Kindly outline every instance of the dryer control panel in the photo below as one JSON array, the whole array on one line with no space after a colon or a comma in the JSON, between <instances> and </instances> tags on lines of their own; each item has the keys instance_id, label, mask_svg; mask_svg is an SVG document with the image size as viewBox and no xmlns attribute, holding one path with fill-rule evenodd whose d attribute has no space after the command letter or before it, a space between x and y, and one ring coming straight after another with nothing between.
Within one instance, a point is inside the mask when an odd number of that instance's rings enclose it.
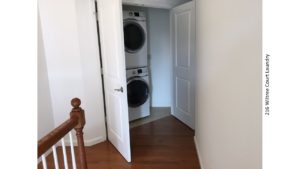
<instances>
[{"instance_id":1,"label":"dryer control panel","mask_svg":"<svg viewBox=\"0 0 300 169\"><path fill-rule=\"evenodd\" d=\"M131 19L142 20L146 20L146 17L145 12L141 11L130 11L124 10L123 13L123 19Z\"/></svg>"},{"instance_id":2,"label":"dryer control panel","mask_svg":"<svg viewBox=\"0 0 300 169\"><path fill-rule=\"evenodd\" d=\"M138 68L128 69L126 71L126 75L127 77L140 76L147 76L148 74L148 68L146 67L140 67L142 68Z\"/></svg>"}]
</instances>

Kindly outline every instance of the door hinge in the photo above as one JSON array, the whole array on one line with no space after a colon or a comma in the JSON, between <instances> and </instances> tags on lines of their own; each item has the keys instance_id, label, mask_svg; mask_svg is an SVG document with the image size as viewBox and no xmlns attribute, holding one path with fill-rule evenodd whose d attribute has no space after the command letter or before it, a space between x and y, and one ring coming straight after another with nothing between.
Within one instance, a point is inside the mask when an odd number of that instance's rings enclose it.
<instances>
[{"instance_id":1,"label":"door hinge","mask_svg":"<svg viewBox=\"0 0 300 169\"><path fill-rule=\"evenodd\" d=\"M98 9L97 2L98 4L97 0L95 0L95 11L94 12L96 20L99 21L98 12L98 10L97 7Z\"/></svg>"},{"instance_id":2,"label":"door hinge","mask_svg":"<svg viewBox=\"0 0 300 169\"><path fill-rule=\"evenodd\" d=\"M95 13L96 20L99 21L98 12L97 11L93 12Z\"/></svg>"}]
</instances>

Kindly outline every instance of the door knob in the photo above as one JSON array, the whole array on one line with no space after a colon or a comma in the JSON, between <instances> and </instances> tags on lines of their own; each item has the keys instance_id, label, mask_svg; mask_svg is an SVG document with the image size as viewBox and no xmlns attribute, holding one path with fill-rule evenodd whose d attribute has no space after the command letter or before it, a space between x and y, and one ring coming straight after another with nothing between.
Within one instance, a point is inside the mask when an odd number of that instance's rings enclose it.
<instances>
[{"instance_id":1,"label":"door knob","mask_svg":"<svg viewBox=\"0 0 300 169\"><path fill-rule=\"evenodd\" d=\"M119 88L121 89L113 89L116 91L124 93L123 92L123 87Z\"/></svg>"}]
</instances>

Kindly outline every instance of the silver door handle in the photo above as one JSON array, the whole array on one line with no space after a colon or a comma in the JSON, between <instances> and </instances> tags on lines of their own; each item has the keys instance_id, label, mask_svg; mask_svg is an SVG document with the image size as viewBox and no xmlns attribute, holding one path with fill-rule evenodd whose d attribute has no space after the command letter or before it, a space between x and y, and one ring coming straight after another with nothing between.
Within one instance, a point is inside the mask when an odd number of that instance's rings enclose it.
<instances>
[{"instance_id":1,"label":"silver door handle","mask_svg":"<svg viewBox=\"0 0 300 169\"><path fill-rule=\"evenodd\" d=\"M116 91L124 93L123 92L123 87L119 88L121 89L113 89Z\"/></svg>"}]
</instances>

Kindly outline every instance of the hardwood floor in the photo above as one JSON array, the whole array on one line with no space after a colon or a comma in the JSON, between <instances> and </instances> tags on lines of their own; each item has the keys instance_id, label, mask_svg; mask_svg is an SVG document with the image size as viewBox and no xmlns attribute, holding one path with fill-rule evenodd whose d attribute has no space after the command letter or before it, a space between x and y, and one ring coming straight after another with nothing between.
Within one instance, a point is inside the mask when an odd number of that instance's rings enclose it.
<instances>
[{"instance_id":1,"label":"hardwood floor","mask_svg":"<svg viewBox=\"0 0 300 169\"><path fill-rule=\"evenodd\" d=\"M147 123L155 121L160 119L171 115L171 108L169 107L151 107L150 110L150 115L146 117L132 121L130 123L130 128L132 128L143 125L143 124L147 124Z\"/></svg>"},{"instance_id":2,"label":"hardwood floor","mask_svg":"<svg viewBox=\"0 0 300 169\"><path fill-rule=\"evenodd\" d=\"M111 143L107 141L90 147L86 147L87 161L89 169L200 169L199 163L193 139L194 133L192 130L172 116L168 116L159 120L140 126L131 129L132 162L128 164L125 160L114 147ZM51 154L47 158L49 169L53 168L53 158ZM58 155L61 156L61 150L58 148ZM61 163L59 168L63 168ZM40 164L38 168L42 168Z\"/></svg>"}]
</instances>

